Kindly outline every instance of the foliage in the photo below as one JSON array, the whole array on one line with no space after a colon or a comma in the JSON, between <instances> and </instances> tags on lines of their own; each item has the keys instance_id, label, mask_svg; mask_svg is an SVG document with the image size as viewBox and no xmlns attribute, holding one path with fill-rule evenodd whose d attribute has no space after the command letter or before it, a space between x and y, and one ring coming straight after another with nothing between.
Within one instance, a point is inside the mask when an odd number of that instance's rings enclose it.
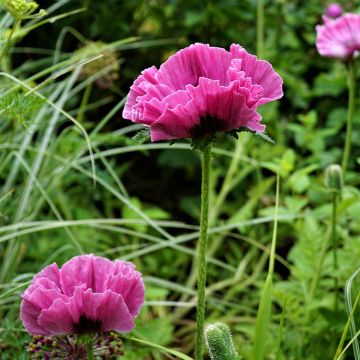
<instances>
[{"instance_id":1,"label":"foliage","mask_svg":"<svg viewBox=\"0 0 360 360\"><path fill-rule=\"evenodd\" d=\"M168 0L134 1L43 0L40 5L49 14L43 18L25 19L10 38L10 50L1 60L0 95L0 351L2 359L25 359L25 342L30 340L18 319L19 295L34 274L50 262L62 263L83 251L133 261L144 274L147 292L146 305L138 318L134 338L124 339L125 359L153 359L178 358L170 348L191 356L194 344L196 272L192 272L198 230L200 178L199 154L192 152L190 142L164 143L146 143L146 133L131 139L141 128L122 119L121 114L124 98L133 80L142 69L159 63L181 47L197 41L228 47L233 41L256 53L256 0L224 0L220 1ZM340 163L345 136L347 94L345 67L341 63L319 57L314 46L316 24L320 22L327 1L265 1L265 56L285 80L285 97L279 102L263 106L262 113L268 134L276 143L269 143L250 133L238 133L238 139L228 136L217 140L213 149L213 168L211 181L208 260L207 323L222 321L230 326L240 359L249 359L253 351L256 316L267 273L274 217L276 173L280 176L281 186L275 264L271 292L273 300L265 353L268 359L330 359L334 356L348 319L343 291L346 281L359 266L360 250L360 197L357 156L360 145L359 109L355 115L352 152L338 209L338 274L333 273L330 237L331 195L324 187L324 170L331 163ZM117 67L103 65L103 70L84 75L83 65L101 61L102 53L109 50L118 57ZM0 48L4 47L13 28L13 17L0 8ZM76 50L90 41L107 43L78 58ZM98 86L108 71L114 80L105 88ZM354 303L360 284L353 281L352 294ZM334 291L339 293L339 309L334 308ZM351 346L341 359L353 359ZM343 6L349 11L356 11L351 1ZM334 289L334 276L338 279L339 289ZM343 349L351 338L348 332Z\"/></svg>"}]
</instances>

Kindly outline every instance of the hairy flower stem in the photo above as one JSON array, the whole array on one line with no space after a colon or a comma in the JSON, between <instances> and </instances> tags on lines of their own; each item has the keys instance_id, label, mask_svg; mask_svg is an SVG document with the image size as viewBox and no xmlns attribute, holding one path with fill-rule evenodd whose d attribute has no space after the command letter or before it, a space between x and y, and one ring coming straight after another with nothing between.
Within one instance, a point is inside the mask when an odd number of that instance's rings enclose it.
<instances>
[{"instance_id":1,"label":"hairy flower stem","mask_svg":"<svg viewBox=\"0 0 360 360\"><path fill-rule=\"evenodd\" d=\"M342 166L344 177L347 169L349 157L351 149L352 130L353 124L353 120L355 107L356 85L356 70L355 65L353 60L350 60L347 65L348 71L348 105L347 124L345 144L344 149L342 162Z\"/></svg>"},{"instance_id":2,"label":"hairy flower stem","mask_svg":"<svg viewBox=\"0 0 360 360\"><path fill-rule=\"evenodd\" d=\"M338 282L337 273L338 269L337 248L336 228L337 218L337 198L338 194L334 192L332 195L332 208L331 229L332 246L333 254L333 260L334 282L334 287L335 303L334 301L336 311L338 308L338 295L337 297Z\"/></svg>"},{"instance_id":3,"label":"hairy flower stem","mask_svg":"<svg viewBox=\"0 0 360 360\"><path fill-rule=\"evenodd\" d=\"M198 247L198 280L197 293L198 301L197 299L196 330L195 360L203 360L204 344L204 332L205 310L206 271L206 254L208 230L209 195L209 191L211 154L211 143L209 143L203 151L202 158L202 174L201 197L200 233Z\"/></svg>"},{"instance_id":4,"label":"hairy flower stem","mask_svg":"<svg viewBox=\"0 0 360 360\"><path fill-rule=\"evenodd\" d=\"M86 342L87 352L87 356L88 360L94 360L94 352L93 335L91 334L87 337Z\"/></svg>"}]
</instances>

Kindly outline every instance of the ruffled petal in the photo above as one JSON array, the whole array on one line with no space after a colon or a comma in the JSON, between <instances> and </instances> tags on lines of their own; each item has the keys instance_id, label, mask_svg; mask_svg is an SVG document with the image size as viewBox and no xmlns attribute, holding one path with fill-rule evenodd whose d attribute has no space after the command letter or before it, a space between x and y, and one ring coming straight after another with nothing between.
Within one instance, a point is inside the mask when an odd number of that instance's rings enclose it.
<instances>
[{"instance_id":1,"label":"ruffled petal","mask_svg":"<svg viewBox=\"0 0 360 360\"><path fill-rule=\"evenodd\" d=\"M193 138L211 135L217 132L228 131L244 126L254 131L264 131L264 126L260 123L261 117L256 111L257 107L268 102L281 98L283 94L282 88L283 82L281 78L267 61L259 60L238 45L233 44L229 51L204 44L195 44L179 51L162 64L158 70L154 67L146 70L138 77L131 89L124 111L124 117L143 124L149 126L152 141L169 140L180 138Z\"/></svg>"},{"instance_id":2,"label":"ruffled petal","mask_svg":"<svg viewBox=\"0 0 360 360\"><path fill-rule=\"evenodd\" d=\"M256 56L249 54L245 49L238 45L234 44L230 47L230 51L233 55L235 59L242 59L241 70L245 72L245 77L251 78L252 84L260 85L263 89L261 96L258 101L257 106L259 106L268 102L281 98L283 94L282 88L283 82L281 78L273 69L270 63L264 60L258 60Z\"/></svg>"},{"instance_id":3,"label":"ruffled petal","mask_svg":"<svg viewBox=\"0 0 360 360\"><path fill-rule=\"evenodd\" d=\"M167 96L171 94L171 89L164 85L161 84L157 85L146 85L146 91L145 95L137 97L137 104L133 106L133 115L132 120L141 123L145 125L151 125L154 120L152 115L148 113L148 109L147 104L154 101L160 102Z\"/></svg>"},{"instance_id":4,"label":"ruffled petal","mask_svg":"<svg viewBox=\"0 0 360 360\"><path fill-rule=\"evenodd\" d=\"M77 306L82 311L81 315L100 324L100 331L104 332L113 330L121 332L130 332L134 327L133 318L128 309L121 295L109 290L108 290L103 293L93 293L89 288L86 292L78 288L74 293L74 297L72 301L76 302Z\"/></svg>"},{"instance_id":5,"label":"ruffled petal","mask_svg":"<svg viewBox=\"0 0 360 360\"><path fill-rule=\"evenodd\" d=\"M260 132L264 131L264 126L260 124L261 117L255 110L248 108L246 95L250 90L240 87L238 82L233 82L228 86L221 86L219 82L204 78L200 78L198 86L186 86L191 100L184 105L181 104L172 109L167 108L158 121L154 122L151 128L151 136L153 141L164 140L169 140L177 138L195 138L214 134L217 132L224 132L236 129L244 126L251 130Z\"/></svg>"},{"instance_id":6,"label":"ruffled petal","mask_svg":"<svg viewBox=\"0 0 360 360\"><path fill-rule=\"evenodd\" d=\"M242 69L242 63L243 63L242 59L234 59L231 64L227 72L227 76L229 80L229 83L236 82L238 88L242 88L240 92L244 94L246 98L248 108L254 108L258 105L259 99L261 99L263 92L262 86L252 83L252 79L249 77L245 77L245 73Z\"/></svg>"},{"instance_id":7,"label":"ruffled petal","mask_svg":"<svg viewBox=\"0 0 360 360\"><path fill-rule=\"evenodd\" d=\"M236 129L240 127L246 127L252 131L263 132L265 128L264 125L260 125L261 116L254 110L249 108L246 103L247 99L246 97L247 91L235 82L232 83L228 86L222 86L216 81L212 81L208 79L200 79L199 87L189 87L188 90L195 103L196 107L200 109L199 114L204 114L209 117L221 120L222 125L220 131L228 131Z\"/></svg>"},{"instance_id":8,"label":"ruffled petal","mask_svg":"<svg viewBox=\"0 0 360 360\"><path fill-rule=\"evenodd\" d=\"M114 270L113 262L105 258L92 255L81 255L73 258L62 266L60 272L61 286L65 295L72 296L75 287L80 286L85 289L91 288L95 292L103 292L105 289L105 284L108 276L112 274Z\"/></svg>"},{"instance_id":9,"label":"ruffled petal","mask_svg":"<svg viewBox=\"0 0 360 360\"><path fill-rule=\"evenodd\" d=\"M116 293L121 294L122 297L131 315L135 317L138 313L144 302L144 297L145 289L143 281L140 273L136 271L134 265L131 263L120 261L116 261L114 265L115 265L115 271L114 275L110 276L107 282L106 287Z\"/></svg>"},{"instance_id":10,"label":"ruffled petal","mask_svg":"<svg viewBox=\"0 0 360 360\"><path fill-rule=\"evenodd\" d=\"M38 323L38 319L42 311L51 307L54 302L58 299L66 300L68 298L60 292L60 290L55 283L46 278L41 278L37 278L36 283L30 286L22 295L23 300L20 309L20 317L29 333L41 335L47 335L48 333L47 329Z\"/></svg>"},{"instance_id":11,"label":"ruffled petal","mask_svg":"<svg viewBox=\"0 0 360 360\"><path fill-rule=\"evenodd\" d=\"M52 304L57 298L66 298L66 296L61 293L58 288L45 287L40 285L33 285L22 294L22 298L36 306L40 309L49 308ZM54 284L50 280L49 283Z\"/></svg>"},{"instance_id":12,"label":"ruffled petal","mask_svg":"<svg viewBox=\"0 0 360 360\"><path fill-rule=\"evenodd\" d=\"M46 278L53 282L54 283L60 288L60 272L58 267L56 263L54 263L52 264L47 266L34 277L33 282L34 282L38 279L42 278Z\"/></svg>"},{"instance_id":13,"label":"ruffled petal","mask_svg":"<svg viewBox=\"0 0 360 360\"><path fill-rule=\"evenodd\" d=\"M159 82L167 85L174 90L184 90L188 84L196 86L200 77L204 77L215 80L219 80L221 84L226 84L226 72L232 59L232 55L224 49L216 47L211 47L207 44L203 44L197 43L179 51L162 64L156 74L156 78Z\"/></svg>"},{"instance_id":14,"label":"ruffled petal","mask_svg":"<svg viewBox=\"0 0 360 360\"><path fill-rule=\"evenodd\" d=\"M74 324L78 323L80 318L80 310L77 305L73 298L67 299L58 299L54 301L50 308L42 310L40 315L38 319L38 324L47 330L50 335L57 335L74 333Z\"/></svg>"},{"instance_id":15,"label":"ruffled petal","mask_svg":"<svg viewBox=\"0 0 360 360\"><path fill-rule=\"evenodd\" d=\"M179 90L165 97L161 102L156 98L154 98L144 104L144 116L148 121L149 125L158 120L167 108L172 109L179 105L186 105L191 99L187 91L185 90Z\"/></svg>"},{"instance_id":16,"label":"ruffled petal","mask_svg":"<svg viewBox=\"0 0 360 360\"><path fill-rule=\"evenodd\" d=\"M184 106L180 104L174 108L167 108L158 120L152 124L151 129L150 127L151 139L152 141L169 140L180 138L192 138L192 128L199 123L199 113L194 104L193 99Z\"/></svg>"},{"instance_id":17,"label":"ruffled petal","mask_svg":"<svg viewBox=\"0 0 360 360\"><path fill-rule=\"evenodd\" d=\"M30 334L35 335L41 335L48 336L52 334L43 326L38 323L38 319L42 310L35 306L30 302L26 300L23 300L20 307L20 317L26 329Z\"/></svg>"},{"instance_id":18,"label":"ruffled petal","mask_svg":"<svg viewBox=\"0 0 360 360\"><path fill-rule=\"evenodd\" d=\"M138 103L137 98L146 94L145 88L145 84L149 82L157 84L157 82L154 77L154 76L157 71L157 67L153 66L144 70L141 74L134 82L130 89L130 91L127 97L127 100L125 104L122 116L126 119L134 121L139 117L136 111L133 107Z\"/></svg>"}]
</instances>

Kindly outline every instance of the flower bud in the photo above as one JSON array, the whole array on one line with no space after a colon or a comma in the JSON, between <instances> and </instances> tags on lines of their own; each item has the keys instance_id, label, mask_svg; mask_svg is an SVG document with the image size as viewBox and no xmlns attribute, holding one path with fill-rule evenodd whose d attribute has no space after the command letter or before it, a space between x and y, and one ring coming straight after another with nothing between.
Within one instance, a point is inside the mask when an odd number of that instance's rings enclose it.
<instances>
[{"instance_id":1,"label":"flower bud","mask_svg":"<svg viewBox=\"0 0 360 360\"><path fill-rule=\"evenodd\" d=\"M332 192L334 192L341 193L343 185L343 178L341 166L337 164L331 164L326 168L325 173L325 187Z\"/></svg>"},{"instance_id":2,"label":"flower bud","mask_svg":"<svg viewBox=\"0 0 360 360\"><path fill-rule=\"evenodd\" d=\"M325 11L325 15L332 18L336 18L341 16L342 14L342 10L341 6L337 3L332 3L327 7Z\"/></svg>"},{"instance_id":3,"label":"flower bud","mask_svg":"<svg viewBox=\"0 0 360 360\"><path fill-rule=\"evenodd\" d=\"M216 323L208 326L205 329L205 339L209 354L212 360L238 360L238 355L233 343L231 333L229 327L224 324L220 323Z\"/></svg>"}]
</instances>

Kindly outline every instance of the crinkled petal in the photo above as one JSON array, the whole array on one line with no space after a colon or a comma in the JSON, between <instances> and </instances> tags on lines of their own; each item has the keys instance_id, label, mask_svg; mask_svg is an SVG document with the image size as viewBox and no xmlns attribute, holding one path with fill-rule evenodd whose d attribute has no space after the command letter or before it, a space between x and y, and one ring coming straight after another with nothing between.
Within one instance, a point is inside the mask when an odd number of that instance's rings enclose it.
<instances>
[{"instance_id":1,"label":"crinkled petal","mask_svg":"<svg viewBox=\"0 0 360 360\"><path fill-rule=\"evenodd\" d=\"M47 327L42 326L38 323L38 319L42 310L35 306L30 302L26 300L23 300L20 307L20 317L26 329L30 334L35 335L43 335L47 336L52 334L45 328Z\"/></svg>"},{"instance_id":2,"label":"crinkled petal","mask_svg":"<svg viewBox=\"0 0 360 360\"><path fill-rule=\"evenodd\" d=\"M47 335L48 333L47 329L42 326L37 322L42 310L50 308L57 299L67 300L66 296L62 294L56 284L47 278L38 277L35 283L30 286L22 295L23 300L20 309L20 317L24 324L26 329L32 334Z\"/></svg>"},{"instance_id":3,"label":"crinkled petal","mask_svg":"<svg viewBox=\"0 0 360 360\"><path fill-rule=\"evenodd\" d=\"M149 115L146 109L149 102L157 101L158 102L162 101L165 97L171 94L171 90L165 85L160 84L158 85L146 85L146 93L142 96L137 97L137 104L133 106L133 113L132 120L141 123L145 125L151 125L153 121L153 117Z\"/></svg>"},{"instance_id":4,"label":"crinkled petal","mask_svg":"<svg viewBox=\"0 0 360 360\"><path fill-rule=\"evenodd\" d=\"M54 335L67 334L74 333L74 324L78 323L80 317L81 311L74 300L74 298L64 299L59 298L53 302L50 308L42 310L40 315L38 319L38 324L47 330L50 335Z\"/></svg>"},{"instance_id":5,"label":"crinkled petal","mask_svg":"<svg viewBox=\"0 0 360 360\"><path fill-rule=\"evenodd\" d=\"M249 54L245 49L238 45L232 44L230 50L235 59L242 59L241 70L245 72L245 77L251 78L252 84L260 85L263 89L261 96L257 104L259 106L266 103L280 98L283 96L283 92L282 88L283 82L281 78L273 69L270 63L264 60L258 60L256 56Z\"/></svg>"},{"instance_id":6,"label":"crinkled petal","mask_svg":"<svg viewBox=\"0 0 360 360\"><path fill-rule=\"evenodd\" d=\"M22 293L21 297L29 299L34 291L40 288L45 290L47 289L51 289L56 290L57 293L61 294L61 290L56 283L55 283L47 278L43 277L38 277L40 278L34 278L32 284Z\"/></svg>"},{"instance_id":7,"label":"crinkled petal","mask_svg":"<svg viewBox=\"0 0 360 360\"><path fill-rule=\"evenodd\" d=\"M130 120L134 121L139 118L137 114L133 107L138 104L137 98L146 94L146 92L144 88L146 83L150 82L158 84L154 77L154 76L157 71L157 67L153 66L144 70L141 74L134 82L130 89L130 91L127 97L127 100L124 107L123 114L122 114L124 118Z\"/></svg>"},{"instance_id":8,"label":"crinkled petal","mask_svg":"<svg viewBox=\"0 0 360 360\"><path fill-rule=\"evenodd\" d=\"M236 86L242 89L237 91L240 92L246 97L247 105L250 108L254 108L258 105L259 99L261 99L263 92L262 86L252 83L252 79L249 77L245 77L245 73L242 69L242 59L234 59L231 64L227 72L227 76L230 82L236 82Z\"/></svg>"},{"instance_id":9,"label":"crinkled petal","mask_svg":"<svg viewBox=\"0 0 360 360\"><path fill-rule=\"evenodd\" d=\"M168 108L172 109L179 105L186 105L191 99L187 91L183 90L179 90L169 95L160 101L156 98L154 98L144 104L144 108L143 117L147 119L149 125L158 120L166 109Z\"/></svg>"},{"instance_id":10,"label":"crinkled petal","mask_svg":"<svg viewBox=\"0 0 360 360\"><path fill-rule=\"evenodd\" d=\"M25 290L21 296L23 298L20 309L20 317L24 324L24 325L28 332L35 335L50 335L46 328L42 326L38 323L38 319L43 309L49 308L56 299L66 299L66 296L61 293L59 277L59 270L56 264L53 264L43 269L40 273L35 276L29 288Z\"/></svg>"},{"instance_id":11,"label":"crinkled petal","mask_svg":"<svg viewBox=\"0 0 360 360\"><path fill-rule=\"evenodd\" d=\"M22 294L22 298L27 301L32 303L32 304L40 309L45 309L50 307L53 302L58 298L67 298L66 295L62 294L57 287L55 288L47 288L43 286L33 285ZM49 283L53 284L52 282Z\"/></svg>"},{"instance_id":12,"label":"crinkled petal","mask_svg":"<svg viewBox=\"0 0 360 360\"><path fill-rule=\"evenodd\" d=\"M53 282L54 283L60 288L60 272L58 267L56 263L54 263L52 264L47 266L34 277L33 282L34 282L38 279L42 278L46 278Z\"/></svg>"},{"instance_id":13,"label":"crinkled petal","mask_svg":"<svg viewBox=\"0 0 360 360\"><path fill-rule=\"evenodd\" d=\"M154 67L146 70L140 75L131 88L123 115L127 119L149 126L152 141L177 139L178 138L193 138L210 135L216 132L233 130L240 126L244 126L255 131L264 131L264 126L260 124L261 117L256 112L257 107L268 102L281 98L283 94L282 87L283 82L281 78L267 61L259 60L238 45L233 44L229 51L216 47L212 47L207 44L195 44L179 51L162 64L158 70ZM204 78L208 81L208 86L204 85ZM232 117L226 119L226 114ZM211 83L217 84L212 87ZM241 107L234 102L240 103Z\"/></svg>"},{"instance_id":14,"label":"crinkled petal","mask_svg":"<svg viewBox=\"0 0 360 360\"><path fill-rule=\"evenodd\" d=\"M65 295L72 296L75 287L80 286L86 289L90 288L95 292L101 292L105 291L105 284L108 276L112 274L114 270L113 262L105 258L92 255L81 255L73 258L62 266L60 272L61 286Z\"/></svg>"},{"instance_id":15,"label":"crinkled petal","mask_svg":"<svg viewBox=\"0 0 360 360\"><path fill-rule=\"evenodd\" d=\"M195 103L196 107L200 109L200 114L204 113L208 116L222 120L223 126L222 131L228 131L236 129L240 127L246 127L253 131L264 132L265 126L260 124L261 116L254 110L247 107L246 100L246 95L240 91L244 89L240 87L235 82L226 87L224 86L220 86L219 82L206 79L200 79L199 87L189 87L188 90Z\"/></svg>"},{"instance_id":16,"label":"crinkled petal","mask_svg":"<svg viewBox=\"0 0 360 360\"><path fill-rule=\"evenodd\" d=\"M180 104L173 109L167 108L158 120L152 124L151 129L150 127L151 139L153 141L166 140L170 140L180 138L192 138L192 128L196 126L199 122L199 113L194 104L193 99L184 106Z\"/></svg>"},{"instance_id":17,"label":"crinkled petal","mask_svg":"<svg viewBox=\"0 0 360 360\"><path fill-rule=\"evenodd\" d=\"M151 128L151 136L153 141L164 140L169 140L177 138L194 138L213 134L219 131L230 131L244 126L251 130L260 132L264 131L264 126L260 124L261 116L254 110L248 107L246 101L246 95L241 91L245 91L235 81L228 86L221 86L219 82L204 78L200 78L198 86L186 86L192 100L185 105L179 105L172 109L167 108L158 121L153 124Z\"/></svg>"},{"instance_id":18,"label":"crinkled petal","mask_svg":"<svg viewBox=\"0 0 360 360\"><path fill-rule=\"evenodd\" d=\"M322 56L342 59L346 59L353 56L360 51L360 15L356 14L346 14L332 21L328 21L323 25L316 26L317 36L316 45L319 52Z\"/></svg>"},{"instance_id":19,"label":"crinkled petal","mask_svg":"<svg viewBox=\"0 0 360 360\"><path fill-rule=\"evenodd\" d=\"M144 302L144 295L145 289L143 281L140 273L136 271L134 265L131 263L120 261L115 261L115 274L109 277L106 285L107 289L110 289L116 293L121 294L122 297L131 315L135 317L138 313Z\"/></svg>"},{"instance_id":20,"label":"crinkled petal","mask_svg":"<svg viewBox=\"0 0 360 360\"><path fill-rule=\"evenodd\" d=\"M200 77L204 77L215 80L219 80L221 85L225 85L227 80L226 73L232 59L232 55L224 49L216 47L211 47L207 44L197 43L179 51L173 55L165 62L160 66L159 70L156 74L156 78L159 82L167 85L174 90L184 90L188 84L196 86Z\"/></svg>"},{"instance_id":21,"label":"crinkled petal","mask_svg":"<svg viewBox=\"0 0 360 360\"><path fill-rule=\"evenodd\" d=\"M130 332L134 327L133 318L128 309L121 295L116 293L111 290L108 290L103 293L93 293L90 288L86 291L77 288L74 294L74 300L79 308L82 310L82 316L97 321L101 324L101 331L105 332L114 330L121 332Z\"/></svg>"}]
</instances>

